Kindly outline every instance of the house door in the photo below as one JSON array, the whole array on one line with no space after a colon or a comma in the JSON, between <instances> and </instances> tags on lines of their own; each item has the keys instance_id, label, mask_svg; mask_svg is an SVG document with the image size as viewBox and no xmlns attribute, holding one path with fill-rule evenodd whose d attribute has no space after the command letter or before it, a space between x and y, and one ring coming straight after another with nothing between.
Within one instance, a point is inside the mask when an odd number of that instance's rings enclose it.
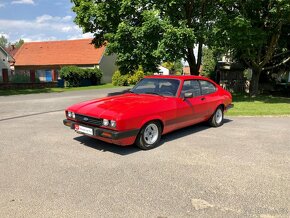
<instances>
[{"instance_id":1,"label":"house door","mask_svg":"<svg viewBox=\"0 0 290 218\"><path fill-rule=\"evenodd\" d=\"M2 69L2 75L3 81L4 83L8 83L9 79L8 76L8 69Z\"/></svg>"},{"instance_id":2,"label":"house door","mask_svg":"<svg viewBox=\"0 0 290 218\"><path fill-rule=\"evenodd\" d=\"M52 74L51 70L45 70L46 82L52 82Z\"/></svg>"}]
</instances>

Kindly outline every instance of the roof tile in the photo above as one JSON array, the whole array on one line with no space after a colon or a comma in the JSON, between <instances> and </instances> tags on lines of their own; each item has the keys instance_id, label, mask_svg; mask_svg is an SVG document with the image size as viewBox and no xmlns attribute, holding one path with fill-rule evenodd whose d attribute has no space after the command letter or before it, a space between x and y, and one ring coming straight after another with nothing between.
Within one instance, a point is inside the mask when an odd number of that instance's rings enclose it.
<instances>
[{"instance_id":1,"label":"roof tile","mask_svg":"<svg viewBox=\"0 0 290 218\"><path fill-rule=\"evenodd\" d=\"M18 51L15 56L16 61L15 66L39 66L62 65L95 65L99 64L104 53L106 47L95 48L92 43L91 45L92 39L80 39L78 40L55 41L39 42L32 42L24 43Z\"/></svg>"}]
</instances>

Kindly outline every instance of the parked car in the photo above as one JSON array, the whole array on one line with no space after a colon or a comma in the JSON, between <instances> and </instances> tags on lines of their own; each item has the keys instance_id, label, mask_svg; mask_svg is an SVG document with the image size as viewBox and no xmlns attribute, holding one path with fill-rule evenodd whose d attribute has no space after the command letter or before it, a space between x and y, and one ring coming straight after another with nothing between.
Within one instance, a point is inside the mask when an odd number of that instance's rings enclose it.
<instances>
[{"instance_id":1,"label":"parked car","mask_svg":"<svg viewBox=\"0 0 290 218\"><path fill-rule=\"evenodd\" d=\"M223 124L224 114L229 108L233 107L231 94L209 79L199 76L148 76L143 79L133 88L127 93L119 95L97 99L76 104L69 107L65 110L66 118L63 122L64 124L77 132L106 142L124 146L130 145L135 143L138 147L145 150L153 148L157 146L162 135L178 129L198 123L208 121L211 126L218 127Z\"/></svg>"}]
</instances>

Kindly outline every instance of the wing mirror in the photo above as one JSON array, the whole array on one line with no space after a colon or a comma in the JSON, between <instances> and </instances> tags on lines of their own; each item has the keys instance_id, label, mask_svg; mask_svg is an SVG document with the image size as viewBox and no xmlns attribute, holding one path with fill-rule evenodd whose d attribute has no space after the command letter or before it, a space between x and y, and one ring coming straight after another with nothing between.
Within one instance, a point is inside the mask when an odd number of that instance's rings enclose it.
<instances>
[{"instance_id":1,"label":"wing mirror","mask_svg":"<svg viewBox=\"0 0 290 218\"><path fill-rule=\"evenodd\" d=\"M193 93L191 92L187 92L185 93L184 94L184 99L191 98L193 97Z\"/></svg>"}]
</instances>

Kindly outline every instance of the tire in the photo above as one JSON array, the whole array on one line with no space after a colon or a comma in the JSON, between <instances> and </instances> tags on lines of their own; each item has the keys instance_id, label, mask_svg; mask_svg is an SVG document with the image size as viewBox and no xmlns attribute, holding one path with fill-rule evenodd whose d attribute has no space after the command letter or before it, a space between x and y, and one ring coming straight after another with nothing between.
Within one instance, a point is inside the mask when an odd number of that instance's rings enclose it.
<instances>
[{"instance_id":1,"label":"tire","mask_svg":"<svg viewBox=\"0 0 290 218\"><path fill-rule=\"evenodd\" d=\"M143 126L140 132L137 137L135 144L141 149L144 150L148 150L154 148L158 145L161 138L161 128L162 130L160 123L156 121L150 121Z\"/></svg>"},{"instance_id":2,"label":"tire","mask_svg":"<svg viewBox=\"0 0 290 218\"><path fill-rule=\"evenodd\" d=\"M216 110L212 116L209 121L210 126L214 127L218 127L223 125L224 121L224 111L222 106L219 106Z\"/></svg>"}]
</instances>

